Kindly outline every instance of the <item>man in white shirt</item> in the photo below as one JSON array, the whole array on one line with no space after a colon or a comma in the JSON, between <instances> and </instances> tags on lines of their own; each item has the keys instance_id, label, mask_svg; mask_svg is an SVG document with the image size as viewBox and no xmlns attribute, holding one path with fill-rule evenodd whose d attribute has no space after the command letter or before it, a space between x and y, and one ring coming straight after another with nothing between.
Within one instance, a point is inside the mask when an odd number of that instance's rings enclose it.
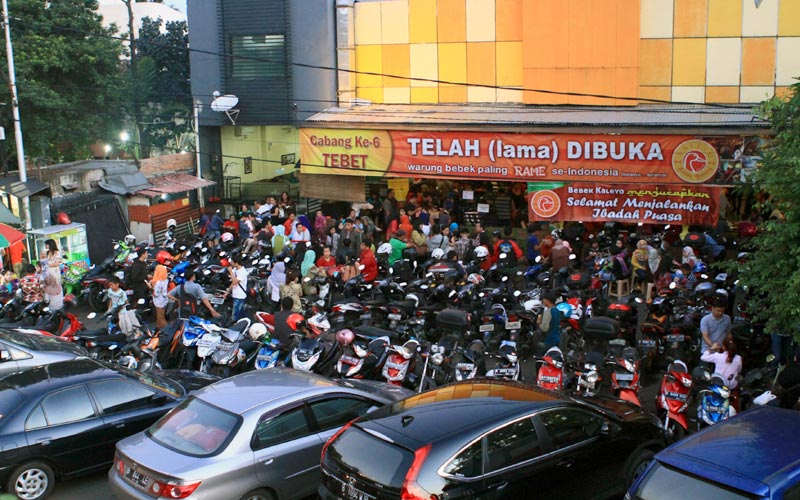
<instances>
[{"instance_id":1,"label":"man in white shirt","mask_svg":"<svg viewBox=\"0 0 800 500\"><path fill-rule=\"evenodd\" d=\"M234 315L234 321L237 321L245 316L245 306L247 295L247 289L248 271L244 268L242 257L238 255L233 258L233 265L231 271L231 293L234 305L233 311Z\"/></svg>"},{"instance_id":2,"label":"man in white shirt","mask_svg":"<svg viewBox=\"0 0 800 500\"><path fill-rule=\"evenodd\" d=\"M267 218L272 210L274 203L271 204L272 198L267 198L266 203L261 205L256 208L256 213L259 218L263 219Z\"/></svg>"}]
</instances>

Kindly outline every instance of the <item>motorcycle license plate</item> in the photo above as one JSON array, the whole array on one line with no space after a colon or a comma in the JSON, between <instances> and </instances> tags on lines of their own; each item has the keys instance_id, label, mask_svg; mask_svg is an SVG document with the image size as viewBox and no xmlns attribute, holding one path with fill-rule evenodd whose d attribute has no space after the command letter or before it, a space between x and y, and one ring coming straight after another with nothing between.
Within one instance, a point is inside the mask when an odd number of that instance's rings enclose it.
<instances>
[{"instance_id":1,"label":"motorcycle license plate","mask_svg":"<svg viewBox=\"0 0 800 500\"><path fill-rule=\"evenodd\" d=\"M213 346L216 342L216 341L212 339L201 338L197 340L196 346L199 348L209 348Z\"/></svg>"},{"instance_id":2,"label":"motorcycle license plate","mask_svg":"<svg viewBox=\"0 0 800 500\"><path fill-rule=\"evenodd\" d=\"M456 365L456 369L460 371L470 371L474 369L475 365L471 363L459 363Z\"/></svg>"},{"instance_id":3,"label":"motorcycle license plate","mask_svg":"<svg viewBox=\"0 0 800 500\"><path fill-rule=\"evenodd\" d=\"M398 321L402 319L402 316L399 314L388 314L387 317L390 320L394 321Z\"/></svg>"},{"instance_id":4,"label":"motorcycle license plate","mask_svg":"<svg viewBox=\"0 0 800 500\"><path fill-rule=\"evenodd\" d=\"M355 365L359 363L361 359L352 356L344 355L340 357L340 359L343 363L351 365Z\"/></svg>"},{"instance_id":5,"label":"motorcycle license plate","mask_svg":"<svg viewBox=\"0 0 800 500\"><path fill-rule=\"evenodd\" d=\"M521 327L521 321L508 321L510 322L506 322L505 327L507 330L511 330L520 329Z\"/></svg>"},{"instance_id":6,"label":"motorcycle license plate","mask_svg":"<svg viewBox=\"0 0 800 500\"><path fill-rule=\"evenodd\" d=\"M633 374L625 373L619 373L616 375L616 379L620 381L632 381L634 377Z\"/></svg>"},{"instance_id":7,"label":"motorcycle license plate","mask_svg":"<svg viewBox=\"0 0 800 500\"><path fill-rule=\"evenodd\" d=\"M498 369L494 369L494 375L497 376L511 376L515 375L517 371L516 368L496 368Z\"/></svg>"},{"instance_id":8,"label":"motorcycle license plate","mask_svg":"<svg viewBox=\"0 0 800 500\"><path fill-rule=\"evenodd\" d=\"M126 472L126 478L138 486L142 488L147 488L149 481L149 477L134 469L129 467Z\"/></svg>"},{"instance_id":9,"label":"motorcycle license plate","mask_svg":"<svg viewBox=\"0 0 800 500\"><path fill-rule=\"evenodd\" d=\"M484 324L479 326L479 331L482 332L489 332L494 331L494 324L488 323L490 324Z\"/></svg>"},{"instance_id":10,"label":"motorcycle license plate","mask_svg":"<svg viewBox=\"0 0 800 500\"><path fill-rule=\"evenodd\" d=\"M657 342L653 339L642 339L640 340L639 341L639 345L643 347L655 347Z\"/></svg>"},{"instance_id":11,"label":"motorcycle license plate","mask_svg":"<svg viewBox=\"0 0 800 500\"><path fill-rule=\"evenodd\" d=\"M209 297L209 301L210 303L215 305L219 305L224 303L224 299L220 297Z\"/></svg>"},{"instance_id":12,"label":"motorcycle license plate","mask_svg":"<svg viewBox=\"0 0 800 500\"><path fill-rule=\"evenodd\" d=\"M667 342L671 343L674 342L680 342L684 341L684 336L682 335L667 335L665 338Z\"/></svg>"}]
</instances>

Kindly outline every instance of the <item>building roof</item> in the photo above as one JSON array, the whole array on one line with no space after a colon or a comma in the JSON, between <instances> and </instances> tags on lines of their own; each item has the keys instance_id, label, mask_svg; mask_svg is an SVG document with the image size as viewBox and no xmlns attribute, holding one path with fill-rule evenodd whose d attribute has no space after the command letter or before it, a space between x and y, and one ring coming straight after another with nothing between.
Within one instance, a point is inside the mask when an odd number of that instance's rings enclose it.
<instances>
[{"instance_id":1,"label":"building roof","mask_svg":"<svg viewBox=\"0 0 800 500\"><path fill-rule=\"evenodd\" d=\"M137 171L128 173L108 174L104 179L99 181L99 185L104 189L113 193L123 195L132 194L147 188L151 187L151 185L143 174Z\"/></svg>"},{"instance_id":2,"label":"building roof","mask_svg":"<svg viewBox=\"0 0 800 500\"><path fill-rule=\"evenodd\" d=\"M13 173L5 176L0 176L0 190L4 191L9 194L18 198L28 197L40 192L49 189L48 185L36 179L28 179L25 183L21 182L18 173Z\"/></svg>"},{"instance_id":3,"label":"building roof","mask_svg":"<svg viewBox=\"0 0 800 500\"><path fill-rule=\"evenodd\" d=\"M149 177L147 179L151 186L135 192L136 195L152 198L165 194L179 193L213 185L216 183L192 175L179 173Z\"/></svg>"},{"instance_id":4,"label":"building roof","mask_svg":"<svg viewBox=\"0 0 800 500\"><path fill-rule=\"evenodd\" d=\"M351 125L355 127L396 126L432 126L462 129L491 125L497 127L531 128L562 127L655 127L726 129L732 128L769 129L769 123L757 117L752 107L744 106L717 106L685 104L622 106L530 106L510 104L480 105L425 105L371 104L364 106L354 106L350 108L332 107L314 115L307 120L308 125L333 126Z\"/></svg>"}]
</instances>

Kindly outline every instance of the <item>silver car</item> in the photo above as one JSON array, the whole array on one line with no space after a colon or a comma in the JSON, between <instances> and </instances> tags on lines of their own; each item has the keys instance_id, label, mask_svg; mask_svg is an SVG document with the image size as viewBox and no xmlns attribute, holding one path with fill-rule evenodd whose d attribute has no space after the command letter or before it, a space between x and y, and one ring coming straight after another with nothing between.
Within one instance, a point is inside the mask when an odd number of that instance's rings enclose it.
<instances>
[{"instance_id":1,"label":"silver car","mask_svg":"<svg viewBox=\"0 0 800 500\"><path fill-rule=\"evenodd\" d=\"M155 497L205 499L294 499L316 494L320 480L320 455L324 443L347 422L376 408L413 395L407 389L382 383L362 380L331 380L312 373L284 368L276 368L245 373L221 381L200 390L145 431L118 442L114 466L108 473L111 489L117 498L149 500Z\"/></svg>"},{"instance_id":2,"label":"silver car","mask_svg":"<svg viewBox=\"0 0 800 500\"><path fill-rule=\"evenodd\" d=\"M86 350L79 346L56 337L50 337L35 333L26 333L3 330L0 334L0 377L31 367L44 365L73 359L77 357L87 355Z\"/></svg>"}]
</instances>

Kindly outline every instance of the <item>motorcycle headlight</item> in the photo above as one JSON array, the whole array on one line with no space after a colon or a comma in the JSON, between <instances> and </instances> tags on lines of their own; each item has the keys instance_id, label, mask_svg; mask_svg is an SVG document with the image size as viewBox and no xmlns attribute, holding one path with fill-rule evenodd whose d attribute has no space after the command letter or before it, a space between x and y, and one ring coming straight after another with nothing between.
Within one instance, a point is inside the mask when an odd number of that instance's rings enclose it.
<instances>
[{"instance_id":1,"label":"motorcycle headlight","mask_svg":"<svg viewBox=\"0 0 800 500\"><path fill-rule=\"evenodd\" d=\"M442 354L440 353L436 353L431 356L431 361L436 365L441 365L444 359Z\"/></svg>"},{"instance_id":2,"label":"motorcycle headlight","mask_svg":"<svg viewBox=\"0 0 800 500\"><path fill-rule=\"evenodd\" d=\"M591 384L595 384L598 380L599 376L597 372L590 372L586 377L587 382Z\"/></svg>"}]
</instances>

